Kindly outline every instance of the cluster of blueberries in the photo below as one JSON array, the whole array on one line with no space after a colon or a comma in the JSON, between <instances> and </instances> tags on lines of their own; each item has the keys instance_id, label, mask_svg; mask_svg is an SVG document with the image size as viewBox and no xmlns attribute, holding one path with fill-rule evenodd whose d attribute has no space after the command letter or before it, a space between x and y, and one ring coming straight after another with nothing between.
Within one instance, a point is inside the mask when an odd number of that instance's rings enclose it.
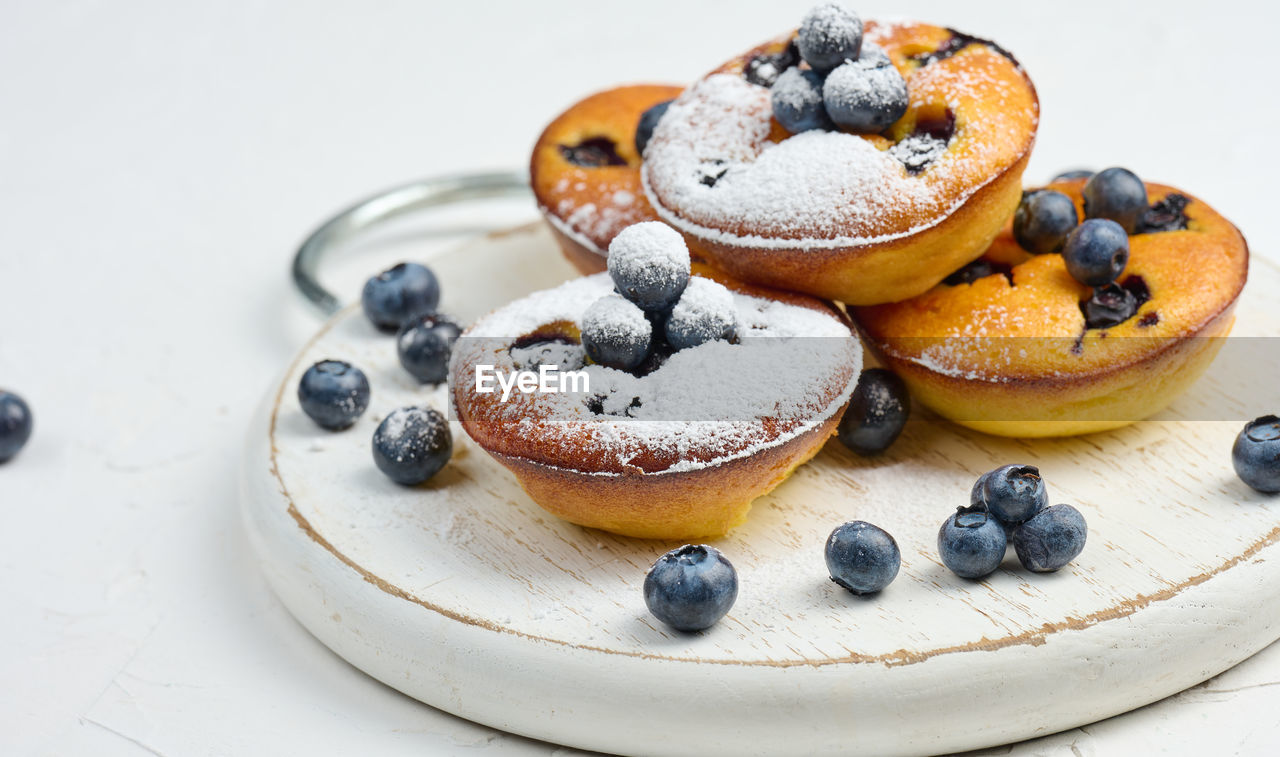
<instances>
[{"instance_id":1,"label":"cluster of blueberries","mask_svg":"<svg viewBox=\"0 0 1280 757\"><path fill-rule=\"evenodd\" d=\"M863 23L856 14L834 1L815 6L804 19L794 43L775 55L762 55L749 60L743 74L749 82L770 88L772 109L777 122L794 134L817 129L828 130L841 129L857 133L879 133L894 123L908 110L909 98L905 80L881 48L863 41ZM655 128L672 101L665 101L648 108L639 119L635 137L636 153L642 156Z\"/></svg>"},{"instance_id":2,"label":"cluster of blueberries","mask_svg":"<svg viewBox=\"0 0 1280 757\"><path fill-rule=\"evenodd\" d=\"M738 326L737 310L731 293L722 285L707 278L691 276L690 254L682 236L664 223L654 221L635 224L620 232L609 245L607 268L616 290L588 306L580 322L583 350L594 363L624 371L651 371L673 352L717 340L736 341Z\"/></svg>"},{"instance_id":3,"label":"cluster of blueberries","mask_svg":"<svg viewBox=\"0 0 1280 757\"><path fill-rule=\"evenodd\" d=\"M397 355L402 366L422 383L437 384L445 382L452 346L462 331L457 321L436 311L440 294L439 282L431 269L416 263L401 263L367 280L362 295L362 307L369 320L382 331L396 331ZM452 453L452 439L448 421L435 409L412 406L393 410L378 426L371 441L375 465L395 482L413 486L431 479L448 461ZM342 360L322 360L309 367L299 382L297 394L302 410L322 428L335 431L350 428L368 407L372 392L364 371Z\"/></svg>"},{"instance_id":4,"label":"cluster of blueberries","mask_svg":"<svg viewBox=\"0 0 1280 757\"><path fill-rule=\"evenodd\" d=\"M1007 465L982 475L972 489L970 506L962 507L943 524L938 536L938 550L945 566L962 578L980 579L994 572L1003 560L1010 540L1023 566L1035 572L1054 572L1071 562L1084 548L1088 528L1080 511L1069 505L1047 505L1047 491L1036 467L1023 465ZM666 553L655 562L646 577L642 592L650 613L675 630L690 632L707 629L728 613L738 594L737 571L719 550L709 546L689 544ZM876 593L887 587L898 575L902 556L896 540L884 529L863 521L850 521L834 529L825 545L825 560L832 582L856 595ZM1273 419L1272 438L1280 440L1280 419Z\"/></svg>"},{"instance_id":5,"label":"cluster of blueberries","mask_svg":"<svg viewBox=\"0 0 1280 757\"><path fill-rule=\"evenodd\" d=\"M840 129L858 133L879 133L891 125L906 113L909 102L906 82L883 49L863 41L863 25L858 15L835 1L816 5L805 17L796 36L796 51L808 68L801 67L788 51L768 62L770 70L763 77L761 71L747 71L748 79L771 84L771 102L774 116L782 126L793 133L819 129Z\"/></svg>"},{"instance_id":6,"label":"cluster of blueberries","mask_svg":"<svg viewBox=\"0 0 1280 757\"><path fill-rule=\"evenodd\" d=\"M1129 235L1186 228L1185 208L1189 201L1184 195L1172 194L1154 205L1149 205L1145 184L1132 171L1119 167L1112 167L1094 174L1087 171L1068 172L1056 178L1087 178L1082 194L1086 219L1080 222L1074 202L1062 192L1045 189L1025 193L1014 217L1013 232L1017 243L1028 252L1036 254L1060 253L1071 276L1095 291L1082 306L1089 328L1109 328L1130 319L1150 293L1116 283L1129 261Z\"/></svg>"},{"instance_id":7,"label":"cluster of blueberries","mask_svg":"<svg viewBox=\"0 0 1280 757\"><path fill-rule=\"evenodd\" d=\"M962 506L944 522L938 533L938 549L944 564L958 576L975 579L984 577L995 571L1004 559L1010 540L1022 565L1033 572L1052 572L1064 567L1083 551L1088 529L1082 514L1073 506L1064 504L1049 506L1047 489L1037 467L1026 465L1007 465L982 475L972 487L969 507Z\"/></svg>"}]
</instances>

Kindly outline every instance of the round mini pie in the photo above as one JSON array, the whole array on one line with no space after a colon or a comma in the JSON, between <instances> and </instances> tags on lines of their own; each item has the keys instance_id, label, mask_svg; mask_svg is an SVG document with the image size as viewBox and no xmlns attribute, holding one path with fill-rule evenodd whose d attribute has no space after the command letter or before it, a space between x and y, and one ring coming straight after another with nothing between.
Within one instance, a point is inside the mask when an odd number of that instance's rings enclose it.
<instances>
[{"instance_id":1,"label":"round mini pie","mask_svg":"<svg viewBox=\"0 0 1280 757\"><path fill-rule=\"evenodd\" d=\"M864 41L882 47L906 80L910 100L906 114L882 134L862 135L816 129L791 136L773 117L769 88L757 83L762 60L775 69L797 64L791 34L766 44L728 62L684 92L663 116L647 148L642 171L645 193L659 217L685 234L691 247L737 278L861 305L898 301L922 293L983 252L1020 200L1022 175L1038 126L1038 101L1032 84L1018 63L997 45L948 29L921 23L867 22Z\"/></svg>"},{"instance_id":2,"label":"round mini pie","mask_svg":"<svg viewBox=\"0 0 1280 757\"><path fill-rule=\"evenodd\" d=\"M744 521L752 501L773 489L820 450L832 433L856 385L862 351L847 319L838 309L817 299L721 281L731 288L738 319L737 342L713 341L673 352L662 362L631 373L586 363L578 327L588 306L614 291L608 274L596 274L518 300L477 321L456 343L451 366L451 385L456 415L471 438L512 472L535 502L555 515L581 525L635 537L681 539L720 535ZM509 375L552 365L559 371L583 370L590 380L586 390L502 394L477 391L477 366Z\"/></svg>"},{"instance_id":3,"label":"round mini pie","mask_svg":"<svg viewBox=\"0 0 1280 757\"><path fill-rule=\"evenodd\" d=\"M643 193L639 175L640 158L635 147L636 128L642 114L652 106L674 99L682 91L680 87L657 85L634 85L614 88L590 96L570 107L548 125L536 143L531 159L530 180L538 204L566 258L584 274L603 272L609 243L625 226L657 219Z\"/></svg>"},{"instance_id":4,"label":"round mini pie","mask_svg":"<svg viewBox=\"0 0 1280 757\"><path fill-rule=\"evenodd\" d=\"M1066 436L1120 427L1158 413L1195 381L1211 363L1232 325L1234 306L1247 279L1248 248L1237 228L1202 201L1165 185L1147 183L1151 205L1139 232L1129 237L1130 259L1117 283L1138 305L1130 317L1115 325L1093 328L1084 313L1095 292L1069 276L1061 254L1030 255L1019 247L1008 224L982 258L927 293L902 303L857 308L853 314L873 352L905 380L915 399L960 424L993 434L1021 437ZM1084 219L1081 191L1084 179L1055 182L1047 187L1070 196Z\"/></svg>"}]
</instances>

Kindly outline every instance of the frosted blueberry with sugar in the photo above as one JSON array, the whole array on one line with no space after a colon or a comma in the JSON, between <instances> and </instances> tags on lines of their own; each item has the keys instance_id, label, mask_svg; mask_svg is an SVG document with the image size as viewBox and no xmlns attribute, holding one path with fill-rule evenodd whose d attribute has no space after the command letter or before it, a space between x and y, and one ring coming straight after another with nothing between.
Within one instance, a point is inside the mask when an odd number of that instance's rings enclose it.
<instances>
[{"instance_id":1,"label":"frosted blueberry with sugar","mask_svg":"<svg viewBox=\"0 0 1280 757\"><path fill-rule=\"evenodd\" d=\"M822 97L827 114L836 125L856 132L871 133L880 132L892 125L906 112L909 101L906 81L887 59L873 56L863 59L846 61L827 76L822 88Z\"/></svg>"},{"instance_id":2,"label":"frosted blueberry with sugar","mask_svg":"<svg viewBox=\"0 0 1280 757\"><path fill-rule=\"evenodd\" d=\"M505 445L537 455L540 464L619 476L603 469L636 465L648 473L671 473L707 468L781 445L823 424L840 410L853 392L862 358L860 344L837 312L730 291L738 322L738 343L716 340L676 352L653 371L642 376L593 363L582 369L589 381L589 391L514 393L504 402L493 394L470 393L476 364L492 365L498 372L515 370L512 344L557 324L581 325L586 310L613 290L607 274L597 274L528 296L477 321L454 348L454 399L466 416L501 425Z\"/></svg>"},{"instance_id":3,"label":"frosted blueberry with sugar","mask_svg":"<svg viewBox=\"0 0 1280 757\"><path fill-rule=\"evenodd\" d=\"M607 262L608 271L620 294L646 311L662 311L670 307L679 299L690 278L690 255L683 236L662 222L650 221L631 225L620 231L610 244Z\"/></svg>"},{"instance_id":4,"label":"frosted blueberry with sugar","mask_svg":"<svg viewBox=\"0 0 1280 757\"><path fill-rule=\"evenodd\" d=\"M859 16L838 2L824 2L815 6L805 15L797 34L797 43L801 56L815 71L824 72L834 69L846 60L857 59L863 42L863 25Z\"/></svg>"},{"instance_id":5,"label":"frosted blueberry with sugar","mask_svg":"<svg viewBox=\"0 0 1280 757\"><path fill-rule=\"evenodd\" d=\"M824 105L823 94L824 83L822 77L814 71L791 67L781 74L770 89L770 100L773 114L782 126L793 134L816 129L830 129L833 125Z\"/></svg>"},{"instance_id":6,"label":"frosted blueberry with sugar","mask_svg":"<svg viewBox=\"0 0 1280 757\"><path fill-rule=\"evenodd\" d=\"M737 337L737 310L732 293L723 284L701 277L693 277L666 320L665 332L668 342L677 350L691 348L707 342L721 339L731 341Z\"/></svg>"},{"instance_id":7,"label":"frosted blueberry with sugar","mask_svg":"<svg viewBox=\"0 0 1280 757\"><path fill-rule=\"evenodd\" d=\"M580 329L582 343L586 353L594 362L621 370L629 370L639 365L649 353L652 336L652 326L642 310L630 301L616 294L609 294L592 303L582 315Z\"/></svg>"}]
</instances>

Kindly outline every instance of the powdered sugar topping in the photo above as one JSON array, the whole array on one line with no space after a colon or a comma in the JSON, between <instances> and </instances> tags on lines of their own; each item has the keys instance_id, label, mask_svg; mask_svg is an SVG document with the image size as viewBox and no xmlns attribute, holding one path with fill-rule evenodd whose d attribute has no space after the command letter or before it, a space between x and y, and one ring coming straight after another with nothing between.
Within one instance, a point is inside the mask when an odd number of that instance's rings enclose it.
<instances>
[{"instance_id":1,"label":"powdered sugar topping","mask_svg":"<svg viewBox=\"0 0 1280 757\"><path fill-rule=\"evenodd\" d=\"M582 315L580 325L581 330L610 341L647 343L651 337L653 327L641 309L619 295L609 294L593 302Z\"/></svg>"},{"instance_id":2,"label":"powdered sugar topping","mask_svg":"<svg viewBox=\"0 0 1280 757\"><path fill-rule=\"evenodd\" d=\"M583 369L589 377L590 393L515 394L507 402L490 404L485 411L510 424L509 433L545 446L561 444L568 428L585 437L591 450L600 450L623 466L643 453L660 452L668 462L660 472L686 471L714 465L783 443L834 416L852 392L861 366L861 348L847 326L832 313L728 291L739 321L739 344L715 341L676 352L660 367L643 377L593 364ZM455 391L464 390L469 367L484 362L504 371L514 367L508 347L512 340L554 323L579 323L592 305L612 292L609 276L598 274L534 294L479 320L459 341L453 355Z\"/></svg>"},{"instance_id":3,"label":"powdered sugar topping","mask_svg":"<svg viewBox=\"0 0 1280 757\"><path fill-rule=\"evenodd\" d=\"M928 119L948 110L956 117L952 139L928 142L910 137L896 150L879 136L866 137L833 131L808 131L775 142L771 137L772 113L768 91L730 72L709 75L685 91L668 109L647 148L641 176L649 200L661 218L689 235L720 244L767 249L823 249L864 246L910 236L940 223L1027 153L1039 115L1033 91L1015 65L991 49L975 45L949 57L905 72L912 112ZM892 52L920 40L936 40L937 28L906 23L868 25L868 37ZM703 181L708 165L717 166L717 181ZM866 64L879 58L871 51Z\"/></svg>"}]
</instances>

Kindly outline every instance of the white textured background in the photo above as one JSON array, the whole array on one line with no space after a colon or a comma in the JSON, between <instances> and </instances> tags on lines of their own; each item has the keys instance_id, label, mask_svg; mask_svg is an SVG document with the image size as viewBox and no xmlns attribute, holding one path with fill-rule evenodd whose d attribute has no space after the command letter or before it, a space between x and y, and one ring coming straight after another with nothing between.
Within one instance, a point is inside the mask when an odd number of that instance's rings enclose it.
<instances>
[{"instance_id":1,"label":"white textured background","mask_svg":"<svg viewBox=\"0 0 1280 757\"><path fill-rule=\"evenodd\" d=\"M257 399L316 322L289 291L286 269L293 247L324 215L373 190L429 174L522 166L542 124L588 91L627 81L687 81L731 55L798 22L808 2L439 2L189 3L14 0L0 5L0 383L21 393L33 406L37 428L28 449L0 471L0 748L3 754L552 754L556 748L493 732L418 705L363 676L320 646L283 612L258 575L239 525L235 482L240 440ZM867 17L909 15L996 39L1018 55L1038 85L1044 121L1027 180L1041 180L1063 167L1124 164L1147 178L1186 187L1239 224L1256 254L1277 259L1273 176L1280 111L1273 89L1278 13L1260 3L976 3L888 0L855 5ZM1277 753L1280 736L1280 648L1273 648L1204 686L1127 716L1013 748L1013 754ZM349 294L377 262L347 259L335 274ZM531 218L531 208L518 206L500 217Z\"/></svg>"}]
</instances>

